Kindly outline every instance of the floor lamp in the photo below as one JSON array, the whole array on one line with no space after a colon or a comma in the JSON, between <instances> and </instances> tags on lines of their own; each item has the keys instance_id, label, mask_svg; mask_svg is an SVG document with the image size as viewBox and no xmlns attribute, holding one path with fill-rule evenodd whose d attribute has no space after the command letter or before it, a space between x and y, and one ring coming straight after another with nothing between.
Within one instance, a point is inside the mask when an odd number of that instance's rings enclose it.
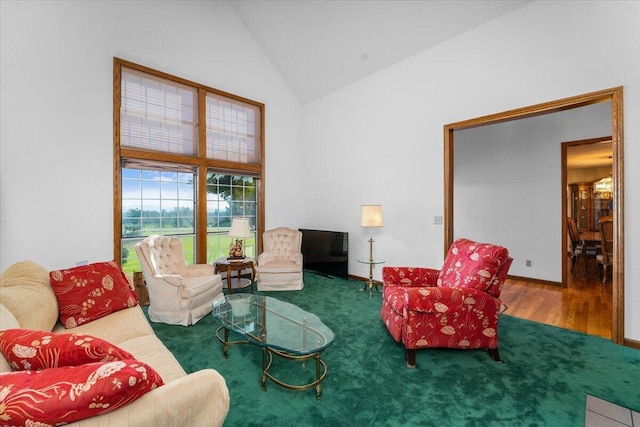
<instances>
[{"instance_id":1,"label":"floor lamp","mask_svg":"<svg viewBox=\"0 0 640 427\"><path fill-rule=\"evenodd\" d=\"M372 295L372 289L374 285L378 291L378 284L373 282L373 269L376 262L373 257L373 247L372 228L377 227L383 227L382 213L382 209L381 205L361 205L361 226L369 230L369 257L368 261L369 267L369 281L365 284L364 291L368 286L371 297Z\"/></svg>"}]
</instances>

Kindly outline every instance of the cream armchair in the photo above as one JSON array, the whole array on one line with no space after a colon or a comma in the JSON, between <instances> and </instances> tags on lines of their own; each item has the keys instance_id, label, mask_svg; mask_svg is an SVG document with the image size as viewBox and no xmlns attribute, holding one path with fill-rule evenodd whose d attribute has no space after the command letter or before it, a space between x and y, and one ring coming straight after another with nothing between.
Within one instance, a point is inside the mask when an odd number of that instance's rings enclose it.
<instances>
[{"instance_id":1,"label":"cream armchair","mask_svg":"<svg viewBox=\"0 0 640 427\"><path fill-rule=\"evenodd\" d=\"M303 256L301 251L302 235L300 231L282 227L263 232L263 243L264 251L258 257L258 291L300 290L304 287L302 270L303 266Z\"/></svg>"},{"instance_id":2,"label":"cream armchair","mask_svg":"<svg viewBox=\"0 0 640 427\"><path fill-rule=\"evenodd\" d=\"M214 273L214 266L205 264L187 265L185 260L182 243L178 238L165 236L152 235L135 245L135 249L139 258L145 280L149 293L150 304L148 313L151 321L187 326L195 323L212 311L212 302L216 299L223 297L221 276Z\"/></svg>"}]
</instances>

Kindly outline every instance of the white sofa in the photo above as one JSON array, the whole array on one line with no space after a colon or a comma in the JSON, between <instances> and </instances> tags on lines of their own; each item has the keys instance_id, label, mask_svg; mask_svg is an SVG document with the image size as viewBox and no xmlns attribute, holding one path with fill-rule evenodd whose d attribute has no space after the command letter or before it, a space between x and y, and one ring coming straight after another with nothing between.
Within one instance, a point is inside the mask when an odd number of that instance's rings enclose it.
<instances>
[{"instance_id":1,"label":"white sofa","mask_svg":"<svg viewBox=\"0 0 640 427\"><path fill-rule=\"evenodd\" d=\"M134 402L108 413L67 424L73 426L222 426L229 409L229 393L224 378L214 369L206 369L187 374L173 355L155 335L140 306L124 309L71 329L65 329L58 321L58 304L50 283L47 270L31 261L23 261L10 266L0 277L0 330L19 328L67 333L82 333L97 336L129 352L137 359L148 364L158 372L164 381L164 385L145 394ZM0 353L0 372L11 372L11 366Z\"/></svg>"}]
</instances>

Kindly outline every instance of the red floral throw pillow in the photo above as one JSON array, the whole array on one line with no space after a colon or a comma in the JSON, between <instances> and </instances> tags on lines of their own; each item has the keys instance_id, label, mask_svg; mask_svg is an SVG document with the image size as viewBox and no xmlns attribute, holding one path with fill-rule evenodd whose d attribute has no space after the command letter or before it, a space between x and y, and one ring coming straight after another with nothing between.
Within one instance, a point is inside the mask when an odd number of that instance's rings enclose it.
<instances>
[{"instance_id":1,"label":"red floral throw pillow","mask_svg":"<svg viewBox=\"0 0 640 427\"><path fill-rule=\"evenodd\" d=\"M134 360L124 360L102 363L91 363L73 367L52 368L39 371L20 371L0 374L0 405L3 425L56 425L69 423L82 419L106 413L128 404L150 391L163 385L163 381L155 370L142 362Z\"/></svg>"},{"instance_id":2,"label":"red floral throw pillow","mask_svg":"<svg viewBox=\"0 0 640 427\"><path fill-rule=\"evenodd\" d=\"M53 271L49 273L50 281L59 304L60 320L66 328L72 328L92 321L117 311L137 305L138 300L137 296L130 286L122 270L114 261L86 265L64 270Z\"/></svg>"},{"instance_id":3,"label":"red floral throw pillow","mask_svg":"<svg viewBox=\"0 0 640 427\"><path fill-rule=\"evenodd\" d=\"M68 366L73 366L95 362L107 362L116 360L135 359L133 355L118 347L100 338L84 334L56 334L51 332L20 329L9 329L0 332L0 350L14 370L38 370Z\"/></svg>"}]
</instances>

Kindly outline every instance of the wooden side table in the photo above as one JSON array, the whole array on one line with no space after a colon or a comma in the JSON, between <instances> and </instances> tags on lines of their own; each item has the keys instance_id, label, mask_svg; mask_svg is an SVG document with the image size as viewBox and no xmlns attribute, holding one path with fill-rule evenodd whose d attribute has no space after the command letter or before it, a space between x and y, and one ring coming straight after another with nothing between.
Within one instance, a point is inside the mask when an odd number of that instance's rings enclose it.
<instances>
[{"instance_id":1,"label":"wooden side table","mask_svg":"<svg viewBox=\"0 0 640 427\"><path fill-rule=\"evenodd\" d=\"M215 262L215 273L224 272L228 273L226 277L228 294L231 295L234 288L237 289L243 288L250 286L251 293L253 294L256 275L255 261L251 258L247 258L243 259L233 260L220 259ZM248 269L250 267L252 271L250 279L244 279L241 276L242 270ZM233 281L232 274L233 271L237 271L237 277ZM242 283L246 280L248 283ZM233 283L237 284L235 287Z\"/></svg>"}]
</instances>

